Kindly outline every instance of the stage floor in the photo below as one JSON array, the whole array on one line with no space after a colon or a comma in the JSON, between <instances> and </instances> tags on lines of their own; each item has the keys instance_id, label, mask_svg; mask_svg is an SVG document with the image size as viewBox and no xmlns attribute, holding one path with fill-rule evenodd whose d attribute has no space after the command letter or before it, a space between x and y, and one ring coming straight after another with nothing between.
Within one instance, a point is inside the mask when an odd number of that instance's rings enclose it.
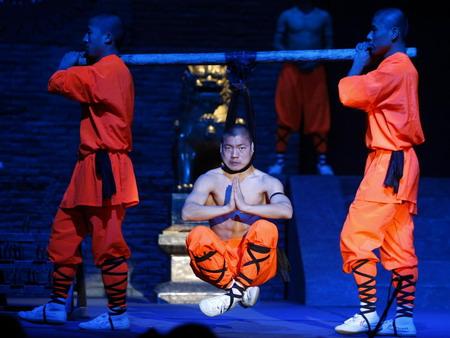
<instances>
[{"instance_id":1,"label":"stage floor","mask_svg":"<svg viewBox=\"0 0 450 338\"><path fill-rule=\"evenodd\" d=\"M245 309L238 307L227 313L213 318L207 317L200 312L197 305L160 304L150 303L144 300L129 299L128 307L133 327L128 332L118 331L101 332L83 331L78 328L77 324L90 318L79 318L69 321L64 325L44 325L21 322L26 332L28 337L57 337L61 338L72 337L138 337L147 332L151 327L161 334L165 334L176 327L184 324L195 323L205 325L212 330L218 338L259 338L272 337L276 338L293 337L344 337L334 332L334 327L353 315L358 309L350 307L318 307L305 306L285 301L259 301L253 308ZM450 310L422 308L415 308L415 321L419 337L450 337ZM3 308L0 313L16 316L18 310L34 304L39 305L45 303L44 299L17 298L19 299L8 299L8 307ZM94 317L105 311L105 300L98 298L88 299L87 317ZM365 337L366 333L353 336Z\"/></svg>"}]
</instances>

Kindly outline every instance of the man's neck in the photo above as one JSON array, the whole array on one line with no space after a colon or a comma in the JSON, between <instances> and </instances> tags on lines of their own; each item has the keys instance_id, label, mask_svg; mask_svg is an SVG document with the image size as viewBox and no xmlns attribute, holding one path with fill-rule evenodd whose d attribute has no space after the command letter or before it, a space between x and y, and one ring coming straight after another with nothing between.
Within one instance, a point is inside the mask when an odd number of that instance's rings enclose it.
<instances>
[{"instance_id":1,"label":"man's neck","mask_svg":"<svg viewBox=\"0 0 450 338\"><path fill-rule=\"evenodd\" d=\"M227 176L231 181L235 177L237 177L239 181L243 180L252 173L253 173L255 169L252 164L252 162L249 163L249 164L240 170L234 171L229 168L224 164L221 168L225 176Z\"/></svg>"},{"instance_id":2,"label":"man's neck","mask_svg":"<svg viewBox=\"0 0 450 338\"><path fill-rule=\"evenodd\" d=\"M114 55L118 55L118 50L116 49L109 49L103 53L94 60L89 60L91 61L90 64L92 64L96 63L102 59L103 58L107 56Z\"/></svg>"},{"instance_id":3,"label":"man's neck","mask_svg":"<svg viewBox=\"0 0 450 338\"><path fill-rule=\"evenodd\" d=\"M405 44L401 43L403 44L398 44L393 46L384 56L384 58L386 58L394 54L399 52L404 53L406 53L406 48Z\"/></svg>"}]
</instances>

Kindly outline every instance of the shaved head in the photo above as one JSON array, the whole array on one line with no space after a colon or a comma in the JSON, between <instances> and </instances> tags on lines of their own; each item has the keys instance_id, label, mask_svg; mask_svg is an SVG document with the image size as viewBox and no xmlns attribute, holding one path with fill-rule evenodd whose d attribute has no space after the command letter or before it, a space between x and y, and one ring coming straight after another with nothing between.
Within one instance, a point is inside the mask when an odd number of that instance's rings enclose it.
<instances>
[{"instance_id":1,"label":"shaved head","mask_svg":"<svg viewBox=\"0 0 450 338\"><path fill-rule=\"evenodd\" d=\"M249 130L245 125L240 124L236 124L224 132L222 139L223 142L223 139L229 136L237 136L239 135L245 137L250 141L248 142L253 142L253 139Z\"/></svg>"},{"instance_id":2,"label":"shaved head","mask_svg":"<svg viewBox=\"0 0 450 338\"><path fill-rule=\"evenodd\" d=\"M115 14L104 13L95 16L91 18L91 23L101 29L103 33L108 33L108 32L112 35L114 42L117 47L120 47L123 41L124 37L124 28L122 20Z\"/></svg>"},{"instance_id":3,"label":"shaved head","mask_svg":"<svg viewBox=\"0 0 450 338\"><path fill-rule=\"evenodd\" d=\"M399 29L401 36L404 41L408 33L409 28L409 24L407 18L401 10L397 8L387 8L379 10L375 13L374 17L382 21L386 28L390 29L396 27Z\"/></svg>"}]
</instances>

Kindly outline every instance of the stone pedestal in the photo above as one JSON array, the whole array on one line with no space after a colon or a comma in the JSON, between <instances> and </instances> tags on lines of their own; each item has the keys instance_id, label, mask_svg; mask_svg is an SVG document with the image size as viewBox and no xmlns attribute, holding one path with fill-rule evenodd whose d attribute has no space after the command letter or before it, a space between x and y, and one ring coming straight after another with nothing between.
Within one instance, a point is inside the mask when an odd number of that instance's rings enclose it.
<instances>
[{"instance_id":1,"label":"stone pedestal","mask_svg":"<svg viewBox=\"0 0 450 338\"><path fill-rule=\"evenodd\" d=\"M172 193L172 224L159 235L158 243L162 250L170 256L171 260L171 280L160 284L155 289L157 296L158 302L176 304L195 304L203 299L215 296L223 293L223 291L214 287L195 276L190 266L190 259L186 251L185 242L187 235L196 225L203 225L208 226L208 222L184 222L181 218L181 209L188 194L186 193Z\"/></svg>"}]
</instances>

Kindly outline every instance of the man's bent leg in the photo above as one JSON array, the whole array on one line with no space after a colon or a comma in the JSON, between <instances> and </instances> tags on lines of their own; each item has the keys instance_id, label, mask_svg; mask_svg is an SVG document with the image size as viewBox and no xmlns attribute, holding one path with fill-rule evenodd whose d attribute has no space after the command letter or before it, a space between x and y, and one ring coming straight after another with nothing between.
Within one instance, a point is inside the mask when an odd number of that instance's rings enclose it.
<instances>
[{"instance_id":1,"label":"man's bent leg","mask_svg":"<svg viewBox=\"0 0 450 338\"><path fill-rule=\"evenodd\" d=\"M252 286L257 286L266 282L275 276L277 269L277 254L278 232L277 226L267 220L257 220L251 227L245 236L241 246L242 257L238 268L239 270L236 280L246 288Z\"/></svg>"},{"instance_id":2,"label":"man's bent leg","mask_svg":"<svg viewBox=\"0 0 450 338\"><path fill-rule=\"evenodd\" d=\"M186 239L186 245L191 261L191 266L194 273L197 277L210 284L222 289L227 289L230 285L235 275L236 268L235 266L236 262L230 257L224 244L210 228L203 226L197 226L189 233Z\"/></svg>"}]
</instances>

